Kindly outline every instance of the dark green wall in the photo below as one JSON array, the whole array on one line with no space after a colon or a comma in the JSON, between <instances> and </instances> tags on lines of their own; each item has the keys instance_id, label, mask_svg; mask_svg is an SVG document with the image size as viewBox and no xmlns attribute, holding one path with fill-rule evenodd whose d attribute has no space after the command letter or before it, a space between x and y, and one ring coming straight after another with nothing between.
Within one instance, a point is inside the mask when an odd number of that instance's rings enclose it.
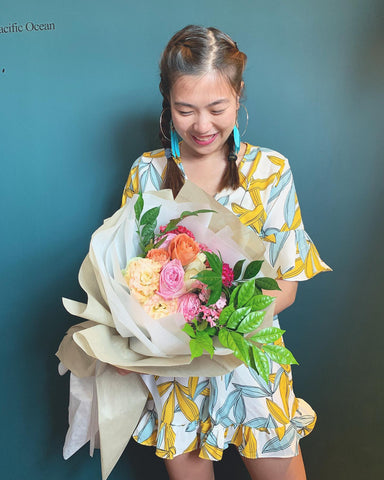
<instances>
[{"instance_id":1,"label":"dark green wall","mask_svg":"<svg viewBox=\"0 0 384 480\"><path fill-rule=\"evenodd\" d=\"M48 478L52 480L99 478L99 459L88 459L86 448L65 463L60 454L66 428L68 378L58 378L54 353L65 330L74 321L62 308L60 297L83 298L76 276L92 231L119 206L120 195L132 161L143 151L157 147L157 129L161 100L157 90L159 54L171 34L189 22L215 26L231 34L248 56L246 104L251 115L246 139L252 143L277 149L290 158L305 224L322 256L335 270L302 285L295 305L280 318L288 332L285 339L302 365L294 369L296 393L313 405L319 416L317 429L302 444L310 480L377 478L382 474L383 382L382 356L383 324L381 307L383 258L381 242L384 235L383 212L384 3L380 0L254 0L134 1L65 0L1 0L0 24L55 23L55 30L0 33L1 284L1 461L3 477L9 480ZM162 463L147 449L131 444L110 479L166 478ZM231 473L247 478L239 459L232 450L217 467L218 478L229 478Z\"/></svg>"}]
</instances>

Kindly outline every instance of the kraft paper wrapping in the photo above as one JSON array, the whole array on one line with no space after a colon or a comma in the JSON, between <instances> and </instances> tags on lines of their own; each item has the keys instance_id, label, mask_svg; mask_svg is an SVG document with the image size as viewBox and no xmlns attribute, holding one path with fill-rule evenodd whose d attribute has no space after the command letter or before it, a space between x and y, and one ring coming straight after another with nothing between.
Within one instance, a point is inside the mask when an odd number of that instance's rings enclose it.
<instances>
[{"instance_id":1,"label":"kraft paper wrapping","mask_svg":"<svg viewBox=\"0 0 384 480\"><path fill-rule=\"evenodd\" d=\"M71 371L71 380L69 414L69 427L64 447L64 457L68 458L89 441L91 456L95 446L100 446L101 454L102 478L107 478L124 450L139 420L146 401L148 392L138 373L120 375L112 366L123 368L140 373L164 376L217 376L227 374L242 363L216 341L213 360L207 354L191 361L189 346L189 338L181 329L185 321L180 313L157 320L151 319L130 295L121 272L128 260L139 254L135 222L134 208L135 196L111 217L93 234L89 252L80 269L79 282L89 299L86 304L63 298L63 304L70 314L88 320L70 328L60 345L56 354L61 362L60 370L63 374L67 369ZM164 225L185 210L211 209L217 212L184 219L182 224L192 230L200 242L212 247L218 245L224 261L232 265L241 258L248 260L263 259L265 248L256 234L243 225L235 215L193 184L187 181L174 201L170 190L143 193L145 210L162 204L157 225ZM274 304L267 309L263 324L259 329L272 325ZM265 260L260 275L275 278L277 274Z\"/></svg>"}]
</instances>

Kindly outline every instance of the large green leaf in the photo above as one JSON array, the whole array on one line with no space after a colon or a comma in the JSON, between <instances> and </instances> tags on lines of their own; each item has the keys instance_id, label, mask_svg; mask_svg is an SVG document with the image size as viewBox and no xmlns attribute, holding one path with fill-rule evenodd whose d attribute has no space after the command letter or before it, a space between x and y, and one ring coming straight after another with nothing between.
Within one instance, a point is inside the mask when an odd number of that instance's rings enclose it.
<instances>
[{"instance_id":1,"label":"large green leaf","mask_svg":"<svg viewBox=\"0 0 384 480\"><path fill-rule=\"evenodd\" d=\"M253 346L251 350L252 351L253 359L256 369L258 373L268 384L269 380L269 362L267 356L261 351L256 347Z\"/></svg>"},{"instance_id":2,"label":"large green leaf","mask_svg":"<svg viewBox=\"0 0 384 480\"><path fill-rule=\"evenodd\" d=\"M285 332L285 330L280 329L276 327L268 327L261 330L251 337L247 337L249 339L256 342L264 344L265 343L270 343L275 341L279 339Z\"/></svg>"},{"instance_id":3,"label":"large green leaf","mask_svg":"<svg viewBox=\"0 0 384 480\"><path fill-rule=\"evenodd\" d=\"M234 275L234 280L236 280L240 277L242 270L243 265L245 261L245 259L243 259L238 261L237 261L233 269Z\"/></svg>"},{"instance_id":4,"label":"large green leaf","mask_svg":"<svg viewBox=\"0 0 384 480\"><path fill-rule=\"evenodd\" d=\"M139 195L136 201L134 206L135 216L136 220L139 221L144 205L144 202L143 197L141 192L139 192Z\"/></svg>"},{"instance_id":5,"label":"large green leaf","mask_svg":"<svg viewBox=\"0 0 384 480\"><path fill-rule=\"evenodd\" d=\"M225 325L227 322L230 316L234 313L235 309L233 305L230 305L226 307L221 311L219 319L219 324L221 325Z\"/></svg>"},{"instance_id":6,"label":"large green leaf","mask_svg":"<svg viewBox=\"0 0 384 480\"><path fill-rule=\"evenodd\" d=\"M266 277L262 277L264 278L259 278L255 279L255 284L258 288L266 290L281 290L277 283L274 279Z\"/></svg>"},{"instance_id":7,"label":"large green leaf","mask_svg":"<svg viewBox=\"0 0 384 480\"><path fill-rule=\"evenodd\" d=\"M206 256L210 266L214 272L218 273L221 277L222 275L223 263L219 257L215 254L211 252L203 252Z\"/></svg>"},{"instance_id":8,"label":"large green leaf","mask_svg":"<svg viewBox=\"0 0 384 480\"><path fill-rule=\"evenodd\" d=\"M228 322L227 323L227 327L232 329L236 329L241 320L252 311L250 307L241 307L243 308L236 309L229 318Z\"/></svg>"},{"instance_id":9,"label":"large green leaf","mask_svg":"<svg viewBox=\"0 0 384 480\"><path fill-rule=\"evenodd\" d=\"M286 348L282 346L276 345L263 345L262 349L263 349L266 354L274 361L280 364L285 365L294 364L298 364L292 353Z\"/></svg>"},{"instance_id":10,"label":"large green leaf","mask_svg":"<svg viewBox=\"0 0 384 480\"><path fill-rule=\"evenodd\" d=\"M181 330L188 334L191 338L195 338L196 336L196 334L194 329L191 324L187 323L186 322L184 326Z\"/></svg>"},{"instance_id":11,"label":"large green leaf","mask_svg":"<svg viewBox=\"0 0 384 480\"><path fill-rule=\"evenodd\" d=\"M243 278L246 279L250 279L255 277L259 272L261 268L263 261L257 260L259 261L252 261L246 268Z\"/></svg>"},{"instance_id":12,"label":"large green leaf","mask_svg":"<svg viewBox=\"0 0 384 480\"><path fill-rule=\"evenodd\" d=\"M241 285L239 285L235 287L235 288L232 292L230 296L229 304L233 304L236 305L237 299L237 295Z\"/></svg>"},{"instance_id":13,"label":"large green leaf","mask_svg":"<svg viewBox=\"0 0 384 480\"><path fill-rule=\"evenodd\" d=\"M214 353L214 349L212 337L210 337L208 333L204 331L196 331L196 338L191 338L189 346L191 351L192 359L201 356L204 349L208 352L212 358Z\"/></svg>"},{"instance_id":14,"label":"large green leaf","mask_svg":"<svg viewBox=\"0 0 384 480\"><path fill-rule=\"evenodd\" d=\"M249 333L253 331L259 327L262 323L265 315L265 311L258 311L254 312L251 312L245 316L242 320L238 325L236 329L237 332L244 333Z\"/></svg>"},{"instance_id":15,"label":"large green leaf","mask_svg":"<svg viewBox=\"0 0 384 480\"><path fill-rule=\"evenodd\" d=\"M218 338L220 342L224 347L232 350L234 355L238 358L243 361L248 365L250 361L249 356L248 344L247 343L243 336L235 332L227 330L224 326L219 332Z\"/></svg>"},{"instance_id":16,"label":"large green leaf","mask_svg":"<svg viewBox=\"0 0 384 480\"><path fill-rule=\"evenodd\" d=\"M251 307L253 311L263 310L273 302L275 298L270 296L264 295L255 295L247 302L246 306L250 306Z\"/></svg>"},{"instance_id":17,"label":"large green leaf","mask_svg":"<svg viewBox=\"0 0 384 480\"><path fill-rule=\"evenodd\" d=\"M203 283L207 285L207 287L210 291L210 296L208 300L207 304L210 305L216 302L220 297L222 290L222 278L221 274L209 270L205 270L200 272L192 278L200 280Z\"/></svg>"},{"instance_id":18,"label":"large green leaf","mask_svg":"<svg viewBox=\"0 0 384 480\"><path fill-rule=\"evenodd\" d=\"M145 212L142 216L140 220L140 225L152 224L156 222L158 216L160 211L161 206L157 206L150 209Z\"/></svg>"},{"instance_id":19,"label":"large green leaf","mask_svg":"<svg viewBox=\"0 0 384 480\"><path fill-rule=\"evenodd\" d=\"M142 228L141 235L141 239L144 245L147 245L153 236L155 228L156 228L156 220L151 224L147 224Z\"/></svg>"},{"instance_id":20,"label":"large green leaf","mask_svg":"<svg viewBox=\"0 0 384 480\"><path fill-rule=\"evenodd\" d=\"M254 295L255 285L254 287L254 282L253 280L249 280L249 281L242 284L239 290L238 297L238 306L241 307L245 305Z\"/></svg>"}]
</instances>

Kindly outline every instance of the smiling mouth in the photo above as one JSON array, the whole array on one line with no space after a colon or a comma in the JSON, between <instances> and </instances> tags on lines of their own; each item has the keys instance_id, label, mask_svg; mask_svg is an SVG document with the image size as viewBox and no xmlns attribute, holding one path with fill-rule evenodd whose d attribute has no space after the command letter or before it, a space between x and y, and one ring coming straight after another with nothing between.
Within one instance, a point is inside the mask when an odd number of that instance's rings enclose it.
<instances>
[{"instance_id":1,"label":"smiling mouth","mask_svg":"<svg viewBox=\"0 0 384 480\"><path fill-rule=\"evenodd\" d=\"M192 134L193 141L200 145L208 145L212 143L215 139L217 137L218 133L215 133L215 134L199 137L193 136Z\"/></svg>"}]
</instances>

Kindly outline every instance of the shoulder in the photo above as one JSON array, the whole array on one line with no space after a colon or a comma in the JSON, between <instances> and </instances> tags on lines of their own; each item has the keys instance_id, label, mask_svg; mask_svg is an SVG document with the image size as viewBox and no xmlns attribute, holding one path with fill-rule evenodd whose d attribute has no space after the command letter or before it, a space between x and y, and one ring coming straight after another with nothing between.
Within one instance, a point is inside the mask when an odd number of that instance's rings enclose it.
<instances>
[{"instance_id":1,"label":"shoulder","mask_svg":"<svg viewBox=\"0 0 384 480\"><path fill-rule=\"evenodd\" d=\"M240 165L240 170L244 180L248 184L255 181L259 182L264 180L268 185L277 184L283 175L290 171L290 166L287 157L274 149L253 145L248 143L243 159Z\"/></svg>"}]
</instances>

